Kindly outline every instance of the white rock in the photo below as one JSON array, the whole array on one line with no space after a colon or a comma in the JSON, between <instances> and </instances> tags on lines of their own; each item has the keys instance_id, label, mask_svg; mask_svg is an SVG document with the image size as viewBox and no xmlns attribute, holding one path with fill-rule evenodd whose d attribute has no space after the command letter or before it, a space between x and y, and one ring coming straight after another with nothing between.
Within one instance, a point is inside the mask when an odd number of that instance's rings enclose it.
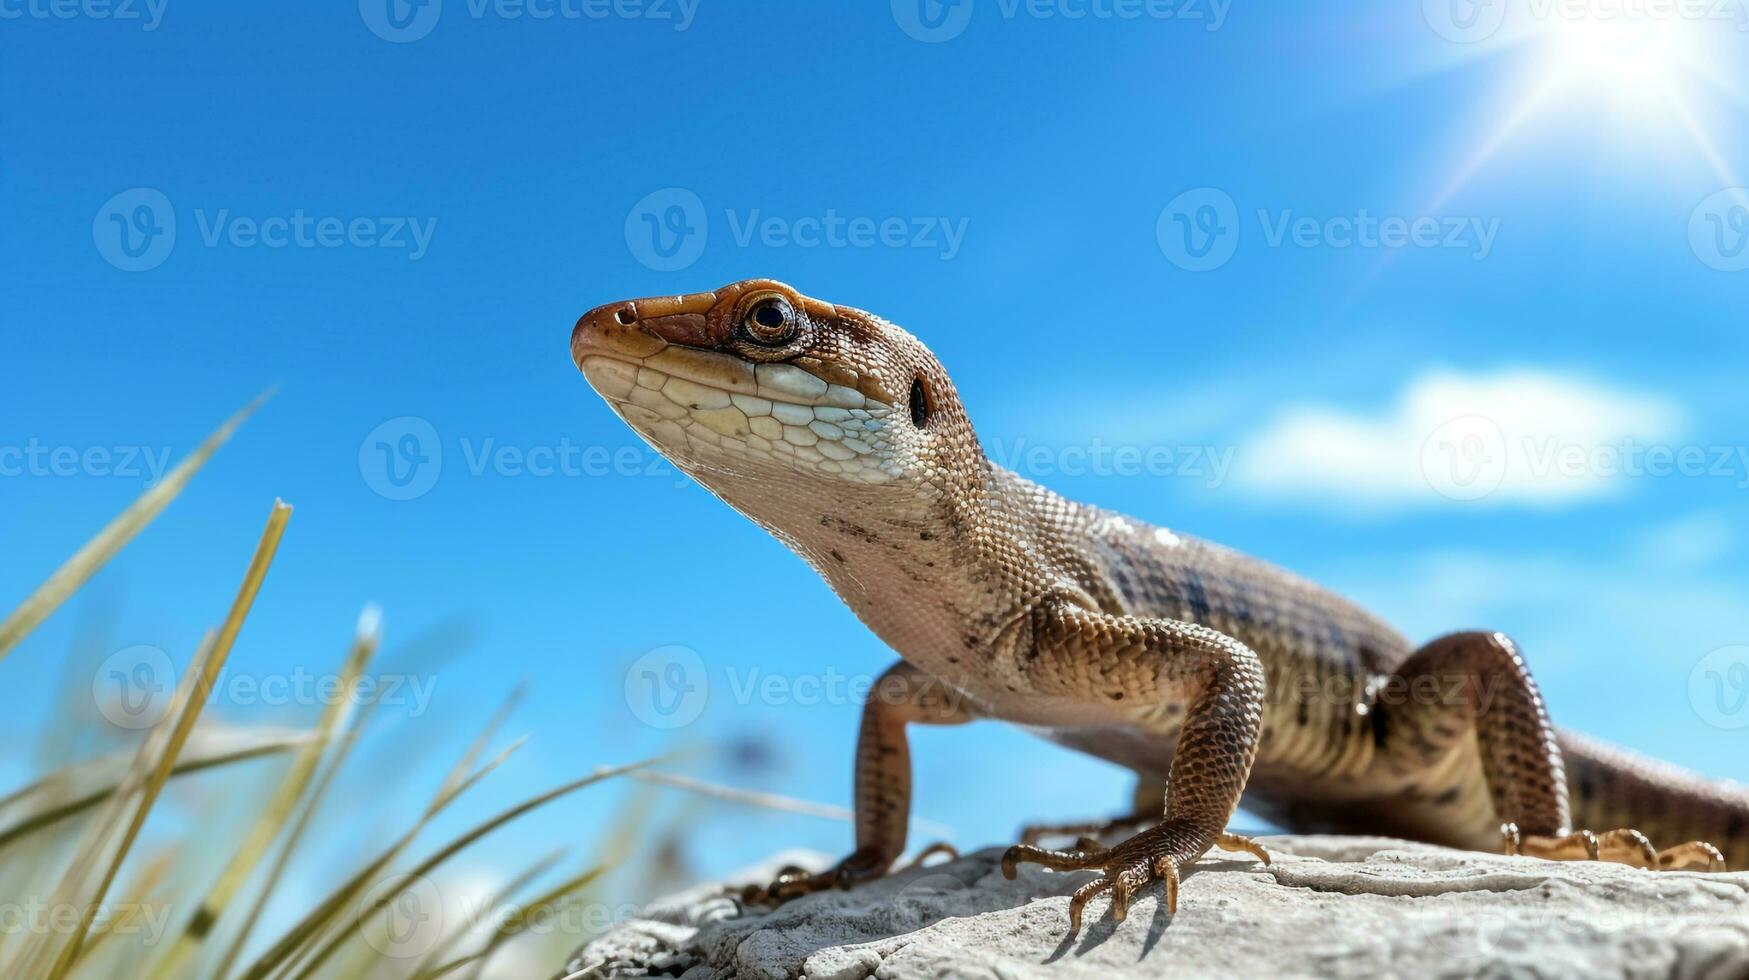
<instances>
[{"instance_id":1,"label":"white rock","mask_svg":"<svg viewBox=\"0 0 1749 980\"><path fill-rule=\"evenodd\" d=\"M583 946L561 977L685 976L689 980L727 980L732 977L844 980L962 977L1014 978L1353 977L1617 977L1735 978L1749 976L1749 874L1656 873L1594 862L1559 863L1457 851L1378 838L1274 837L1263 839L1277 859L1268 869L1248 856L1213 852L1184 879L1177 916L1165 914L1157 884L1140 893L1123 924L1111 922L1103 896L1090 903L1079 935L1068 934L1067 895L1093 876L1024 867L1016 882L1002 879L997 848L943 865L907 871L850 891L823 892L772 910L738 914L719 886L702 886L657 906ZM784 863L823 867L824 857L785 854L740 879L763 882Z\"/></svg>"}]
</instances>

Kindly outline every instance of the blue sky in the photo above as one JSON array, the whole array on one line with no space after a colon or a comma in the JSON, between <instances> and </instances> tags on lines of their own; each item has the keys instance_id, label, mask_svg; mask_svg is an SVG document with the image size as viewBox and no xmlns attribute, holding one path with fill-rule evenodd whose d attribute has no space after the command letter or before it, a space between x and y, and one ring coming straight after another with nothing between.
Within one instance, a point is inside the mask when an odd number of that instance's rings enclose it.
<instances>
[{"instance_id":1,"label":"blue sky","mask_svg":"<svg viewBox=\"0 0 1749 980\"><path fill-rule=\"evenodd\" d=\"M270 385L280 392L169 511L78 599L0 665L12 778L34 765L15 737L41 724L75 647L93 663L142 644L181 664L224 607L274 497L297 507L281 556L232 661L236 676L286 679L334 669L364 603L385 609L384 670L411 672L431 698L383 714L433 760L381 767L379 832L412 807L518 681L529 690L511 728L534 736L489 791L507 802L588 768L682 745L742 744L758 764L696 764L700 776L845 806L857 710L846 693L892 658L787 551L652 458L578 378L566 347L577 314L602 302L769 276L908 325L948 364L991 451L1063 492L1258 553L1352 593L1422 640L1463 626L1504 629L1520 639L1559 721L1727 777L1749 779L1749 616L1746 205L1745 46L1737 6L1611 20L1548 5L1362 3L1341 6L965 0L957 6L688 1L289 5L274 10L191 0L119 8L5 0L0 75L9 92L0 178L8 357L0 392L0 597L21 597L151 480L151 459L183 456L226 415ZM1116 808L1126 778L994 725L916 735L917 814L965 846L1005 842L1022 822ZM723 807L691 842L699 869L718 873L787 844L843 851L846 825ZM540 814L475 859L487 865L590 839L623 792L611 789ZM651 665L704 678L676 728L637 685ZM235 723L297 723L313 708L219 702L213 717ZM436 633L458 648L435 660L420 640Z\"/></svg>"}]
</instances>

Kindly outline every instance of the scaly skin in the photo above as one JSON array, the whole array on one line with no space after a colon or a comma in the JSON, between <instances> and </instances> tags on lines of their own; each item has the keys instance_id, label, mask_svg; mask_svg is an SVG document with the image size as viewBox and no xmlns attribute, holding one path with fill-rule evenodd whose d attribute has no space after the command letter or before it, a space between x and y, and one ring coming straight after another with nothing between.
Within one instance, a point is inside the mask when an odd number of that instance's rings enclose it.
<instances>
[{"instance_id":1,"label":"scaly skin","mask_svg":"<svg viewBox=\"0 0 1749 980\"><path fill-rule=\"evenodd\" d=\"M1557 732L1516 647L1497 633L1457 633L1416 650L1392 628L1337 595L1263 562L1123 515L1069 501L988 461L945 370L911 334L870 314L808 298L777 282L756 279L706 293L612 303L583 315L572 336L573 359L599 393L650 445L812 564L851 609L903 658L866 704L856 763L857 850L828 873L788 873L748 897L775 901L884 874L905 849L911 784L905 726L997 718L1128 768L1165 789L1165 806L1141 833L1109 849L1088 838L1068 852L1017 844L1003 859L1008 875L1022 862L1103 872L1071 900L1072 929L1089 897L1108 889L1118 919L1139 887L1161 879L1173 906L1179 872L1214 846L1267 854L1224 830L1239 801L1293 830L1391 834L1446 845L1558 858L1602 858L1658 868L1749 866L1749 794Z\"/></svg>"}]
</instances>

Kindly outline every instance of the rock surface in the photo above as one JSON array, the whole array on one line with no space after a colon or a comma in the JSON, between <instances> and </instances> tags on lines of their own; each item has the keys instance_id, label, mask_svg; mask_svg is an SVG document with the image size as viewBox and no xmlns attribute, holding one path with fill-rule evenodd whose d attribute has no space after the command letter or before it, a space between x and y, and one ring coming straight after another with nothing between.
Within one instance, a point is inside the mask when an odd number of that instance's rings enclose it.
<instances>
[{"instance_id":1,"label":"rock surface","mask_svg":"<svg viewBox=\"0 0 1749 980\"><path fill-rule=\"evenodd\" d=\"M771 911L739 914L717 886L691 889L579 949L561 976L579 979L659 975L698 980L737 977L842 980L956 977L1037 978L1390 976L1437 977L1673 977L1725 980L1749 977L1749 874L1654 873L1592 862L1559 863L1456 851L1380 838L1264 837L1276 860L1267 868L1245 856L1214 852L1184 879L1178 916L1166 915L1156 885L1135 900L1125 923L1111 922L1104 897L1091 902L1080 935L1067 935L1067 895L1092 873L1055 873L1027 867L1013 883L1002 878L996 848L941 865L904 872L855 890L814 895ZM819 864L791 854L745 877L761 880L782 863Z\"/></svg>"}]
</instances>

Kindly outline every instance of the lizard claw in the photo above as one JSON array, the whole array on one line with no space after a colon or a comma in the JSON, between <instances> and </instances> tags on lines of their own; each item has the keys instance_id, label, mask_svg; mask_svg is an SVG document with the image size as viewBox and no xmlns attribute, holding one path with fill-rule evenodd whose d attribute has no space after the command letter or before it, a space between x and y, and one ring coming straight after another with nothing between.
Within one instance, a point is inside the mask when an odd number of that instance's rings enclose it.
<instances>
[{"instance_id":1,"label":"lizard claw","mask_svg":"<svg viewBox=\"0 0 1749 980\"><path fill-rule=\"evenodd\" d=\"M891 859L883 860L871 850L863 849L855 852L831 868L816 873L793 865L782 868L768 885L748 885L739 889L731 888L727 891L744 905L773 907L815 892L835 889L846 889L881 876L891 863Z\"/></svg>"},{"instance_id":2,"label":"lizard claw","mask_svg":"<svg viewBox=\"0 0 1749 980\"><path fill-rule=\"evenodd\" d=\"M1518 826L1508 823L1502 829L1505 853L1560 861L1583 860L1602 860L1652 870L1725 870L1726 863L1722 853L1710 843L1696 841L1658 851L1640 831L1623 828L1599 834L1584 830L1558 837L1519 834Z\"/></svg>"},{"instance_id":3,"label":"lizard claw","mask_svg":"<svg viewBox=\"0 0 1749 980\"><path fill-rule=\"evenodd\" d=\"M1003 875L1010 880L1016 877L1019 863L1033 863L1055 870L1099 870L1103 874L1074 891L1068 906L1071 934L1079 931L1083 910L1091 899L1106 891L1111 891L1111 915L1116 922L1125 919L1133 897L1153 880L1163 882L1168 913L1176 914L1181 869L1195 862L1212 846L1252 853L1268 864L1269 856L1262 846L1250 839L1223 833L1207 834L1180 820L1169 820L1108 849L1084 838L1075 850L1053 851L1022 843L1009 848L1000 862Z\"/></svg>"}]
</instances>

